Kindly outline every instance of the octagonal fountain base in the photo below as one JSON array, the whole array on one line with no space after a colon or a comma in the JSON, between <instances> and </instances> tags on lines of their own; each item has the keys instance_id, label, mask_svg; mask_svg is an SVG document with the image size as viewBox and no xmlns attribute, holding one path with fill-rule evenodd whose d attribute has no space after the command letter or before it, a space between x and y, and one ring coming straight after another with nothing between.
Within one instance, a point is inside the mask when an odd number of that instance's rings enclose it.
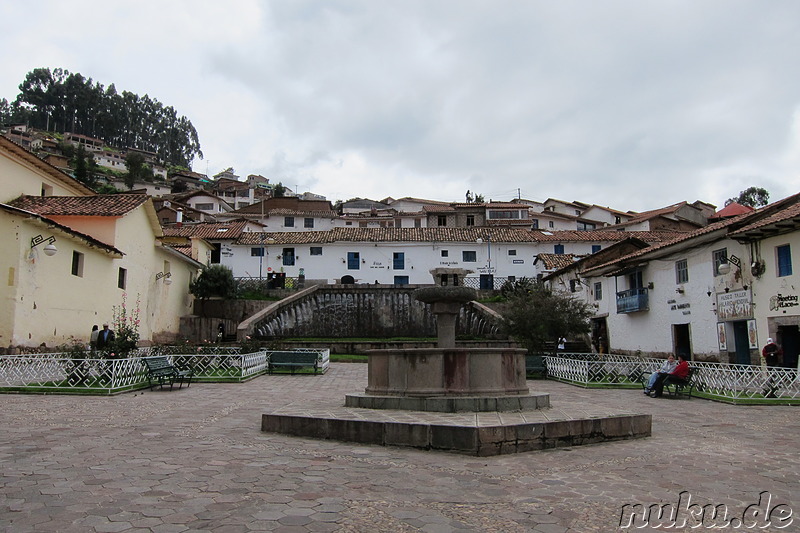
<instances>
[{"instance_id":1,"label":"octagonal fountain base","mask_svg":"<svg viewBox=\"0 0 800 533\"><path fill-rule=\"evenodd\" d=\"M457 412L522 411L549 407L549 394L531 394L527 386L525 371L525 350L514 348L423 348L402 350L372 350L367 352L369 358L368 385L364 393L346 395L346 406L373 409L396 409L416 411Z\"/></svg>"}]
</instances>

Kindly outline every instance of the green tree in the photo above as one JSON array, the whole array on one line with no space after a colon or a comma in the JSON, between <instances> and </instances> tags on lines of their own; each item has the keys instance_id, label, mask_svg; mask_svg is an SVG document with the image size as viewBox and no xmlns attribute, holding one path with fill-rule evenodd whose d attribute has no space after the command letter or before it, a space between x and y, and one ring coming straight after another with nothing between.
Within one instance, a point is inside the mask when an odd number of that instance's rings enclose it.
<instances>
[{"instance_id":1,"label":"green tree","mask_svg":"<svg viewBox=\"0 0 800 533\"><path fill-rule=\"evenodd\" d=\"M205 300L212 297L231 298L235 297L235 282L232 271L228 268L222 265L212 265L205 268L195 281L190 284L190 292L196 297Z\"/></svg>"},{"instance_id":2,"label":"green tree","mask_svg":"<svg viewBox=\"0 0 800 533\"><path fill-rule=\"evenodd\" d=\"M286 189L285 185L284 187L280 181L274 188L273 191L273 197L277 198L286 196L285 195Z\"/></svg>"},{"instance_id":3,"label":"green tree","mask_svg":"<svg viewBox=\"0 0 800 533\"><path fill-rule=\"evenodd\" d=\"M524 345L532 353L545 353L548 347L555 347L559 338L588 333L591 329L590 320L595 310L587 303L566 293L554 291L539 281L531 284L527 290L513 291L509 299L507 310L503 313L504 323L507 333Z\"/></svg>"},{"instance_id":4,"label":"green tree","mask_svg":"<svg viewBox=\"0 0 800 533\"><path fill-rule=\"evenodd\" d=\"M726 206L734 202L748 207L756 208L764 206L769 203L769 192L764 188L752 186L740 192L739 197L729 198L725 203Z\"/></svg>"}]
</instances>

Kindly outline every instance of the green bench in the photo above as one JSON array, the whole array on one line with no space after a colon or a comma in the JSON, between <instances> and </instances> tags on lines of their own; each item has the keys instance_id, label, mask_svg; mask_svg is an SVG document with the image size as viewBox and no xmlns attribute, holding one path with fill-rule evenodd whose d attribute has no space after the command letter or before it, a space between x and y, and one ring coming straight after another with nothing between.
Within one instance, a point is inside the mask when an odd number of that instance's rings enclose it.
<instances>
[{"instance_id":1,"label":"green bench","mask_svg":"<svg viewBox=\"0 0 800 533\"><path fill-rule=\"evenodd\" d=\"M686 397L691 398L694 387L693 378L698 370L690 366L686 380L676 380L674 381L667 377L664 382L664 391L671 397ZM640 381L643 390L646 390L648 379L649 381L650 374L641 374Z\"/></svg>"},{"instance_id":2,"label":"green bench","mask_svg":"<svg viewBox=\"0 0 800 533\"><path fill-rule=\"evenodd\" d=\"M184 382L189 386L194 373L193 369L180 369L171 364L166 356L153 356L142 359L147 369L147 376L151 391L156 384L163 388L165 384L169 383L171 391L175 382L179 382L179 388L181 388Z\"/></svg>"},{"instance_id":3,"label":"green bench","mask_svg":"<svg viewBox=\"0 0 800 533\"><path fill-rule=\"evenodd\" d=\"M290 368L293 375L296 368L313 367L315 375L319 371L318 364L318 354L314 352L275 351L270 354L268 362L268 373L272 374L274 368Z\"/></svg>"},{"instance_id":4,"label":"green bench","mask_svg":"<svg viewBox=\"0 0 800 533\"><path fill-rule=\"evenodd\" d=\"M526 375L536 374L536 373L540 374L542 378L547 378L547 369L545 359L545 357L541 355L526 355L525 359L526 363Z\"/></svg>"},{"instance_id":5,"label":"green bench","mask_svg":"<svg viewBox=\"0 0 800 533\"><path fill-rule=\"evenodd\" d=\"M688 377L684 380L673 381L668 376L664 383L664 390L672 397L679 397L683 396L691 398L694 387L693 378L696 373L696 369L690 367Z\"/></svg>"}]
</instances>

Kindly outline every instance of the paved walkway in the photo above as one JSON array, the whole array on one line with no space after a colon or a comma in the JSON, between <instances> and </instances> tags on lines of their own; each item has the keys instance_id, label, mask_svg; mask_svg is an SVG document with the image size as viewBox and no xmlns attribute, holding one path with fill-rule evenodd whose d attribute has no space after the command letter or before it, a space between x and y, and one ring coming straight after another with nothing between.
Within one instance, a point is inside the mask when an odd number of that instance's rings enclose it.
<instances>
[{"instance_id":1,"label":"paved walkway","mask_svg":"<svg viewBox=\"0 0 800 533\"><path fill-rule=\"evenodd\" d=\"M334 531L430 532L477 531L561 533L618 530L624 504L678 504L682 490L696 504L727 504L729 517L739 516L767 490L771 496L770 509L781 503L796 513L787 528L769 527L758 531L800 531L800 427L797 407L732 406L701 400L652 399L632 390L595 391L547 381L529 381L533 391L550 392L553 408L578 409L585 405L653 414L652 438L522 454L481 458L403 448L389 448L296 438L260 432L261 414L274 406L323 400L342 405L346 393L361 392L366 385L366 364L333 364L325 376L263 376L245 384L194 384L187 390L141 392L109 398L17 395L0 395L0 529L17 533L28 531L102 532L265 531L295 532Z\"/></svg>"}]
</instances>

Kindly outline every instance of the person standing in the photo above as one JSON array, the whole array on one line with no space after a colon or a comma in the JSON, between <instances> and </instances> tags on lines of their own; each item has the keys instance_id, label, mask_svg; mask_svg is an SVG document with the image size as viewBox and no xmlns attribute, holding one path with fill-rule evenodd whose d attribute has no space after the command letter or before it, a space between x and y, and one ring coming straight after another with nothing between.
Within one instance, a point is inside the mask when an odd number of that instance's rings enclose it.
<instances>
[{"instance_id":1,"label":"person standing","mask_svg":"<svg viewBox=\"0 0 800 533\"><path fill-rule=\"evenodd\" d=\"M762 350L762 356L764 359L767 367L777 367L779 364L779 359L783 352L780 346L774 342L773 338L768 338L767 343Z\"/></svg>"},{"instance_id":2,"label":"person standing","mask_svg":"<svg viewBox=\"0 0 800 533\"><path fill-rule=\"evenodd\" d=\"M110 329L108 323L104 323L103 328L98 334L97 338L96 345L97 350L107 350L111 345L115 339L114 331Z\"/></svg>"},{"instance_id":3,"label":"person standing","mask_svg":"<svg viewBox=\"0 0 800 533\"><path fill-rule=\"evenodd\" d=\"M767 343L762 350L762 356L766 364L768 376L765 385L764 396L768 398L772 398L776 397L776 392L777 388L774 382L773 369L779 366L779 360L783 353L781 348L772 338L768 338Z\"/></svg>"},{"instance_id":4,"label":"person standing","mask_svg":"<svg viewBox=\"0 0 800 533\"><path fill-rule=\"evenodd\" d=\"M96 325L93 325L92 330L90 336L90 341L89 343L91 352L92 350L93 352L96 348L99 331L98 325L94 324Z\"/></svg>"}]
</instances>

